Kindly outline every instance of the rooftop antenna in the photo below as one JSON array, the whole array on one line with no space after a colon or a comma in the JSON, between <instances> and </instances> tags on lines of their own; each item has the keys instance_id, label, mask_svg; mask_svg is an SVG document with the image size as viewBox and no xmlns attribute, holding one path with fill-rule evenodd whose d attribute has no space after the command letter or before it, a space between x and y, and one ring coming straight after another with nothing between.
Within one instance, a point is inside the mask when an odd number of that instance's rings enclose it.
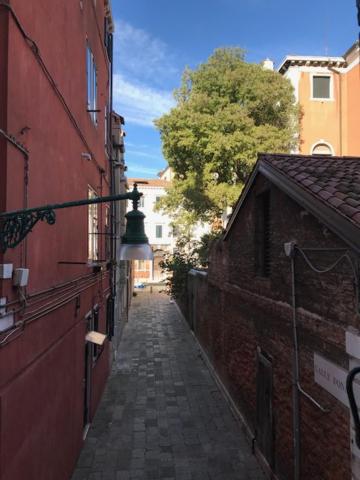
<instances>
[{"instance_id":1,"label":"rooftop antenna","mask_svg":"<svg viewBox=\"0 0 360 480\"><path fill-rule=\"evenodd\" d=\"M325 25L324 36L324 53L327 58L329 55L329 45L328 47L329 42L328 33L330 29L330 25L329 12L327 12L325 16L324 27Z\"/></svg>"}]
</instances>

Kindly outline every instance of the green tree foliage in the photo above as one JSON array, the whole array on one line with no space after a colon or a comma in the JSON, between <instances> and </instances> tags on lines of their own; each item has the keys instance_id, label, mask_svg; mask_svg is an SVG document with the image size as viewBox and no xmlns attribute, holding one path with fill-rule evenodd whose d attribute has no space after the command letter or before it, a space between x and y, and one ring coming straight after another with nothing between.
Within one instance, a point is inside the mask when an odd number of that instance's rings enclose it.
<instances>
[{"instance_id":1,"label":"green tree foliage","mask_svg":"<svg viewBox=\"0 0 360 480\"><path fill-rule=\"evenodd\" d=\"M222 232L218 231L203 235L200 241L190 241L188 236L183 236L178 239L177 243L177 247L174 253L166 255L164 260L159 264L163 271L167 273L167 285L169 293L172 297L182 300L186 294L187 288L188 272L194 268L203 268L208 266L208 262L209 252L213 241L219 238Z\"/></svg>"},{"instance_id":2,"label":"green tree foliage","mask_svg":"<svg viewBox=\"0 0 360 480\"><path fill-rule=\"evenodd\" d=\"M166 255L163 261L160 262L160 266L167 275L167 285L168 293L175 299L182 300L186 297L187 287L187 281L188 273L191 269L199 266L198 257L193 245L190 246L186 238L183 237L178 240L176 249L174 253Z\"/></svg>"},{"instance_id":3,"label":"green tree foliage","mask_svg":"<svg viewBox=\"0 0 360 480\"><path fill-rule=\"evenodd\" d=\"M198 258L198 262L201 267L208 267L209 261L209 257L210 249L214 241L218 240L222 236L223 231L217 230L203 235L195 248L195 252Z\"/></svg>"},{"instance_id":4,"label":"green tree foliage","mask_svg":"<svg viewBox=\"0 0 360 480\"><path fill-rule=\"evenodd\" d=\"M245 62L243 49L235 48L222 48L215 51L208 61L194 70L186 69L183 74L181 86L175 93L177 104L169 113L162 116L156 123L161 135L164 155L175 174L173 185L159 206L171 214L183 215L206 221L219 216L227 205L232 205L238 197L246 178L255 162L259 152L288 153L295 144L298 125L298 112L290 82L276 72L263 69L260 65Z\"/></svg>"}]
</instances>

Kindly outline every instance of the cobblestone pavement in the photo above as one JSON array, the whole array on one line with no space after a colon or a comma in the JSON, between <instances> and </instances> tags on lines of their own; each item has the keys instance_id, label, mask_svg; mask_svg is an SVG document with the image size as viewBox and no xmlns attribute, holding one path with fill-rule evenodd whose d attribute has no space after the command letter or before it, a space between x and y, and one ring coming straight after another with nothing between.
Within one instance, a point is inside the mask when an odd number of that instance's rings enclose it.
<instances>
[{"instance_id":1,"label":"cobblestone pavement","mask_svg":"<svg viewBox=\"0 0 360 480\"><path fill-rule=\"evenodd\" d=\"M165 294L141 292L133 300L129 322L125 328L118 355L102 401L88 435L72 480L130 480L134 479L191 480L261 480L266 479L251 452L250 446L202 359L197 345L175 306Z\"/></svg>"}]
</instances>

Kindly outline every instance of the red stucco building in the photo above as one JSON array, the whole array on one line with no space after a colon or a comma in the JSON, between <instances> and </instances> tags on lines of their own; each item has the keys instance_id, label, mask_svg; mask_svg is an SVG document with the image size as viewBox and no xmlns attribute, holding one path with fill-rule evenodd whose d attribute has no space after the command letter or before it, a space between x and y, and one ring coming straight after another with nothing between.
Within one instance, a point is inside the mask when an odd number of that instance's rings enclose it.
<instances>
[{"instance_id":1,"label":"red stucco building","mask_svg":"<svg viewBox=\"0 0 360 480\"><path fill-rule=\"evenodd\" d=\"M103 205L57 210L55 224L50 226L40 221L18 246L0 253L0 480L63 480L69 478L82 445L84 434L99 402L109 370L110 349L108 338L100 348L84 340L88 330L111 334L112 324L111 270L107 261L111 256L111 245L108 239L111 205ZM8 5L0 4L0 212L106 195L111 193L110 119L108 113L111 109L111 70L112 22L109 0L39 0L35 2L11 0ZM28 268L29 278L25 285L19 287L10 271Z\"/></svg>"}]
</instances>

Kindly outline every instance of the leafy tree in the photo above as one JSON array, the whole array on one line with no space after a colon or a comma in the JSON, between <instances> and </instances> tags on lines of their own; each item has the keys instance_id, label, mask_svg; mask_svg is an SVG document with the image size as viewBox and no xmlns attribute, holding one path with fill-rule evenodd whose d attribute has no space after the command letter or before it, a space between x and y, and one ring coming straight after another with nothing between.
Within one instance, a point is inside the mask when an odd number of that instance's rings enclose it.
<instances>
[{"instance_id":1,"label":"leafy tree","mask_svg":"<svg viewBox=\"0 0 360 480\"><path fill-rule=\"evenodd\" d=\"M238 197L247 176L256 160L258 152L269 152L284 153L289 152L296 142L296 135L298 127L298 112L290 82L279 74L265 69L258 65L245 62L243 49L238 48L224 48L216 50L207 61L194 70L187 68L183 73L181 87L174 93L177 104L171 111L155 121L161 135L164 155L175 174L173 184L159 206L171 214L176 213L179 222L190 217L200 220L208 221L221 215L227 205L232 205Z\"/></svg>"},{"instance_id":2,"label":"leafy tree","mask_svg":"<svg viewBox=\"0 0 360 480\"><path fill-rule=\"evenodd\" d=\"M209 255L210 249L212 245L215 240L219 239L223 232L222 230L213 231L209 233L203 235L198 243L197 247L195 248L195 252L198 258L198 263L203 267L208 267L209 261Z\"/></svg>"},{"instance_id":3,"label":"leafy tree","mask_svg":"<svg viewBox=\"0 0 360 480\"><path fill-rule=\"evenodd\" d=\"M163 261L159 263L163 271L167 273L167 285L169 294L176 299L181 300L186 296L188 276L188 272L194 268L203 268L208 266L208 261L209 251L214 240L218 239L222 233L219 229L218 231L206 234L201 237L200 241L190 241L188 236L182 236L178 238L176 249L174 253L166 255Z\"/></svg>"},{"instance_id":4,"label":"leafy tree","mask_svg":"<svg viewBox=\"0 0 360 480\"><path fill-rule=\"evenodd\" d=\"M188 239L185 237L181 237L177 242L177 247L174 253L166 255L163 261L160 262L160 266L163 271L167 273L167 286L169 294L173 297L179 300L183 300L186 296L187 288L187 282L188 272L193 268L198 267L198 255L194 249L194 245L188 243Z\"/></svg>"}]
</instances>

